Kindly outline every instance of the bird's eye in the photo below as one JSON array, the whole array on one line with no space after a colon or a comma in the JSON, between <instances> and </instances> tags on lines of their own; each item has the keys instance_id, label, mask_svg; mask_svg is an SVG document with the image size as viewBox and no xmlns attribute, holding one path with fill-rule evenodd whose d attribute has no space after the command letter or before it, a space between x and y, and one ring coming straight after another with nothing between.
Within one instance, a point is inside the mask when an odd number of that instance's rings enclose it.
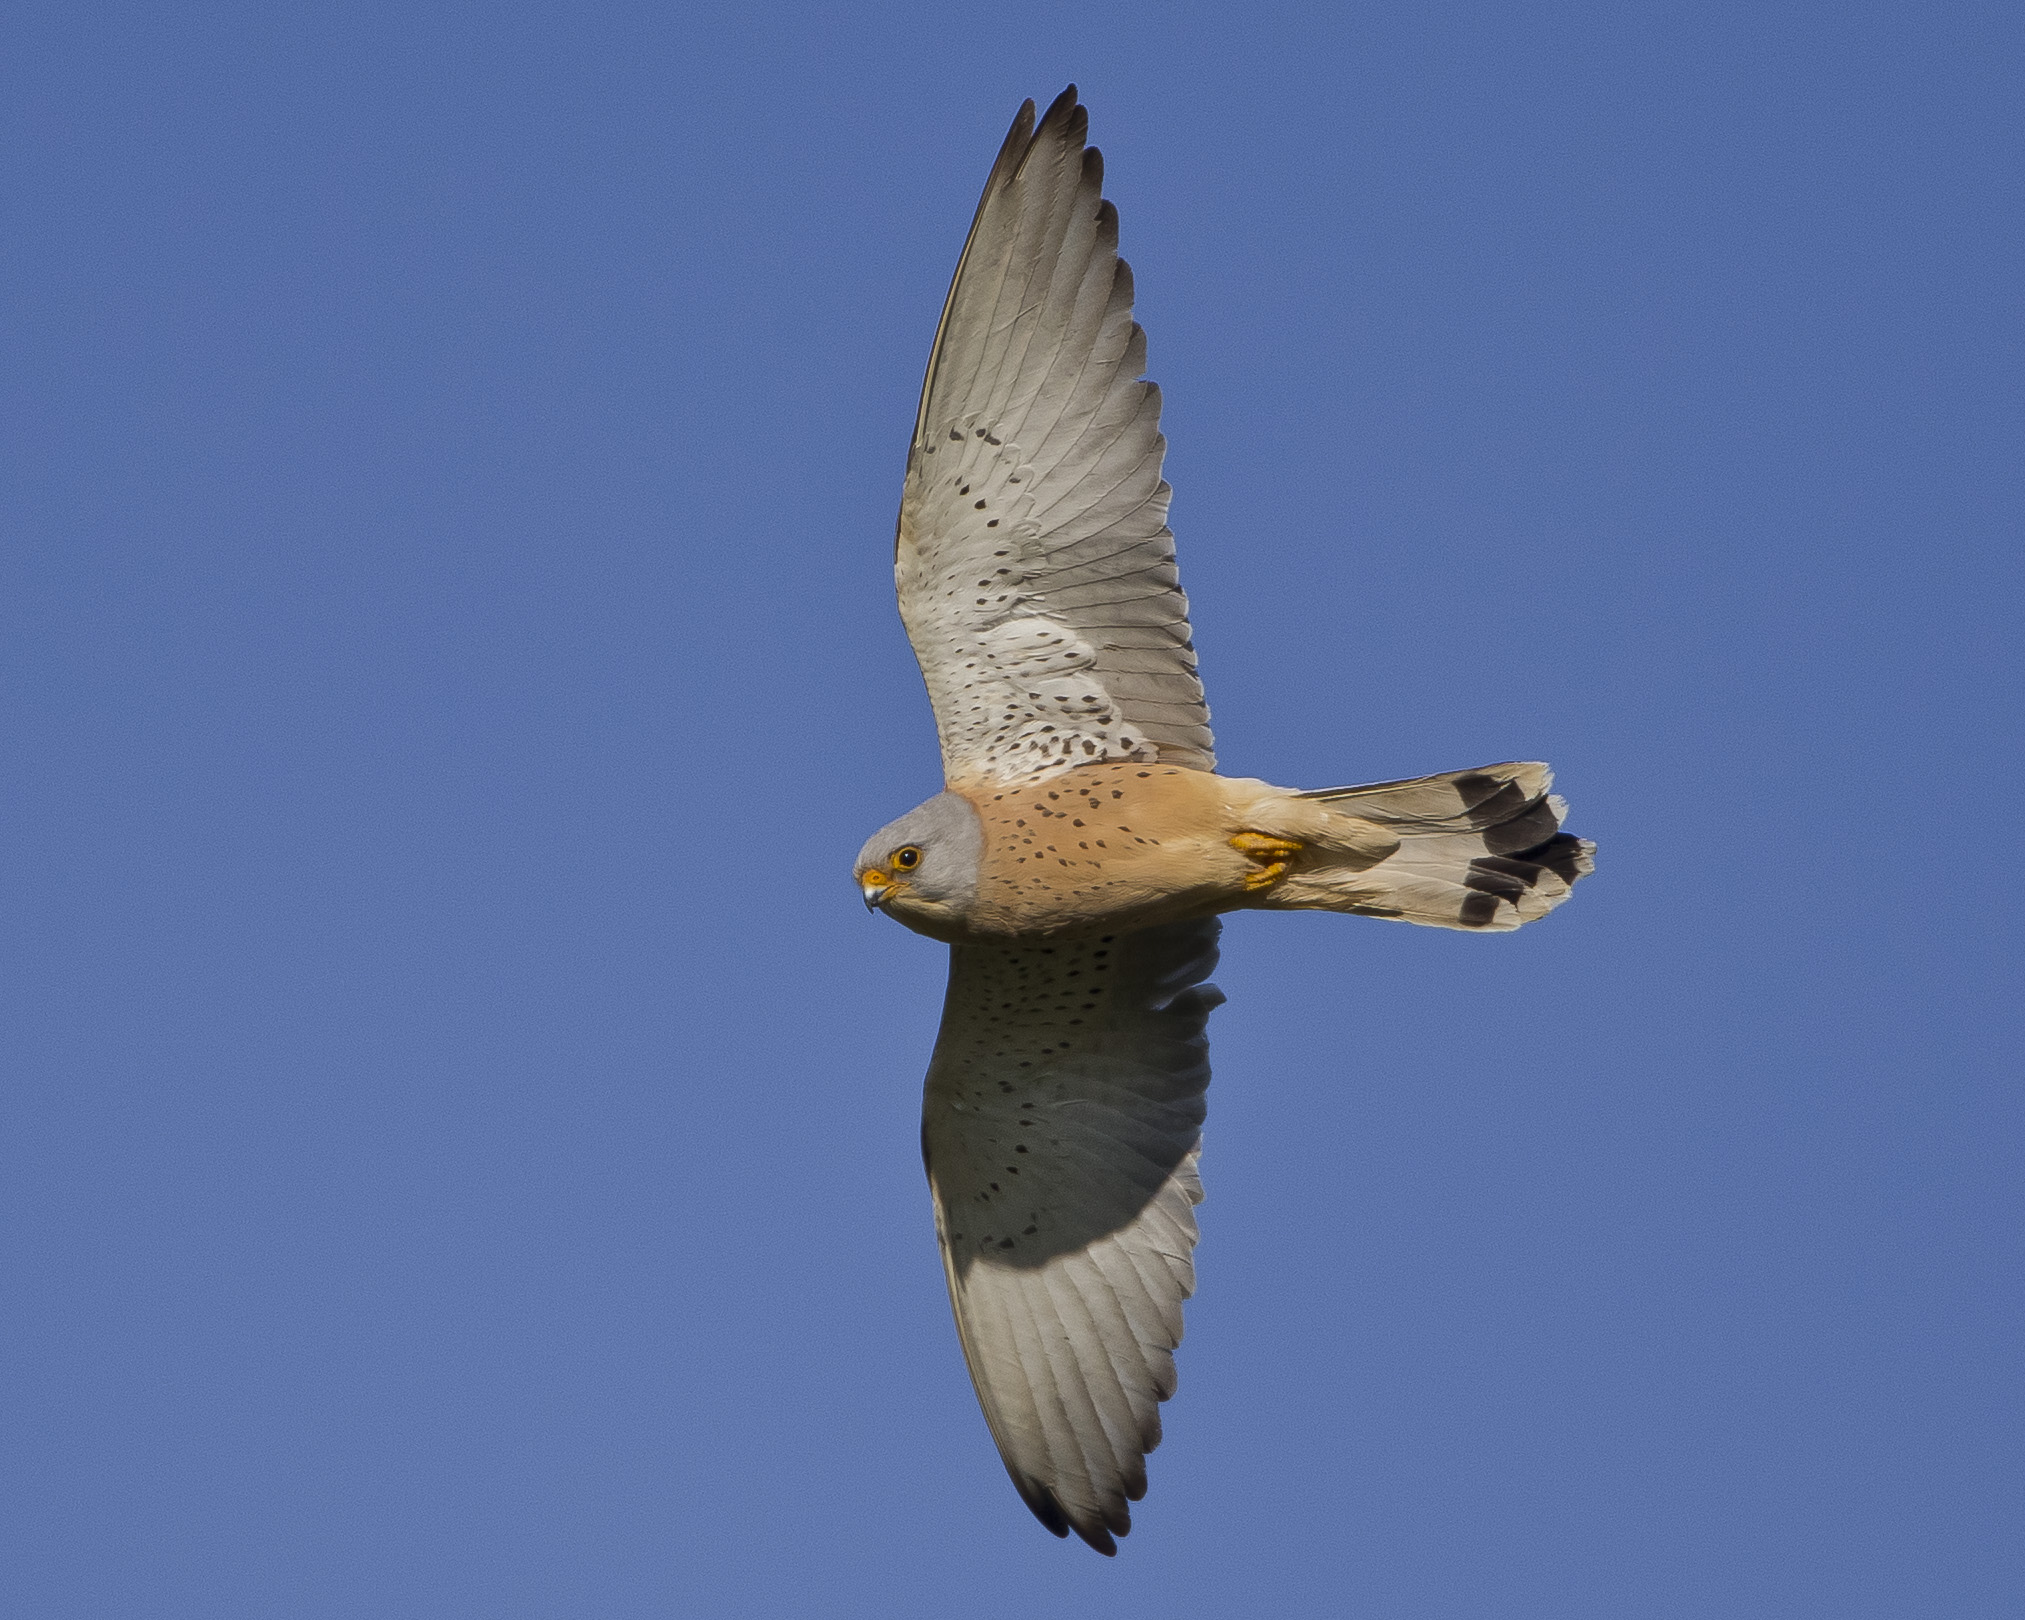
<instances>
[{"instance_id":1,"label":"bird's eye","mask_svg":"<svg viewBox=\"0 0 2025 1620\"><path fill-rule=\"evenodd\" d=\"M911 870L918 866L922 857L920 849L914 846L906 846L894 852L891 858L891 863L896 869Z\"/></svg>"}]
</instances>

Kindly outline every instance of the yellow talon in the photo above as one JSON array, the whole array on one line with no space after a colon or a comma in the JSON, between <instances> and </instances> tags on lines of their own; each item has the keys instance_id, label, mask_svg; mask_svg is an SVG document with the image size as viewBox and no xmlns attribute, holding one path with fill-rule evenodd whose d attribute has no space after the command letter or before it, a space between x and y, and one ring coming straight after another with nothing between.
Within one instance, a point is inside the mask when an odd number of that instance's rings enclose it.
<instances>
[{"instance_id":1,"label":"yellow talon","mask_svg":"<svg viewBox=\"0 0 2025 1620\"><path fill-rule=\"evenodd\" d=\"M1258 870L1246 876L1242 885L1249 892L1256 892L1272 886L1286 874L1289 858L1301 852L1303 846L1299 843L1252 832L1243 832L1229 839L1230 845L1260 865Z\"/></svg>"}]
</instances>

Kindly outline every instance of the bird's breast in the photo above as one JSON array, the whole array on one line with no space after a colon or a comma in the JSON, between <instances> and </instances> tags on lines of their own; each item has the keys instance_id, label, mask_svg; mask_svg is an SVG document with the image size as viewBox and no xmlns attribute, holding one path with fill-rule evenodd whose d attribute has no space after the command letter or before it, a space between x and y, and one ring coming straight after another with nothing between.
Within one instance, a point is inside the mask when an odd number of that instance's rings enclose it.
<instances>
[{"instance_id":1,"label":"bird's breast","mask_svg":"<svg viewBox=\"0 0 2025 1620\"><path fill-rule=\"evenodd\" d=\"M1233 829L1223 778L1171 765L1127 763L1085 767L1027 786L968 793L985 832L977 896L968 922L979 937L1005 938L1144 927L1224 910L1242 895L1249 862L1229 842Z\"/></svg>"}]
</instances>

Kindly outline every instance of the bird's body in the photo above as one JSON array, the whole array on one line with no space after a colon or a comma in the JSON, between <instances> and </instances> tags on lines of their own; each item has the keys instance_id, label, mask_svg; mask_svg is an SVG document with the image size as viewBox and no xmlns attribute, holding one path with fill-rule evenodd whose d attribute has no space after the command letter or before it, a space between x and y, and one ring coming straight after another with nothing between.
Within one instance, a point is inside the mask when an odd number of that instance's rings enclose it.
<instances>
[{"instance_id":1,"label":"bird's body","mask_svg":"<svg viewBox=\"0 0 2025 1620\"><path fill-rule=\"evenodd\" d=\"M916 903L911 877L881 862L890 850L909 846L898 825L875 836L859 866L860 881L891 914L919 932L952 944L1012 943L1153 927L1245 908L1326 909L1398 918L1410 910L1390 861L1414 840L1460 837L1468 850L1447 887L1453 915L1414 918L1462 927L1510 927L1551 906L1577 874L1575 839L1550 852L1565 874L1536 858L1532 874L1492 868L1557 837L1558 816L1543 796L1544 768L1518 765L1318 795L1171 765L1126 763L1073 768L1029 784L987 792L952 788L939 797L950 816L976 819L975 879L960 907ZM1444 796L1448 803L1402 805L1401 800ZM1482 915L1465 921L1473 902Z\"/></svg>"},{"instance_id":2,"label":"bird's body","mask_svg":"<svg viewBox=\"0 0 2025 1620\"><path fill-rule=\"evenodd\" d=\"M1526 761L1398 782L1305 792L1219 775L1168 527L1157 390L1141 379L1145 350L1098 160L1072 87L1038 121L1023 107L988 180L931 352L908 467L894 558L900 606L935 708L946 789L868 840L854 870L867 903L952 948L949 987L924 1099L923 1141L952 1303L975 1388L1016 1489L1046 1526L1110 1553L1145 1485L1143 1455L1157 1444L1193 1271L1198 1144L1209 1072L1203 1025L1221 996L1210 985L1221 913L1241 909L1323 909L1486 933L1512 929L1553 909L1590 868L1591 846L1565 833L1547 767Z\"/></svg>"},{"instance_id":3,"label":"bird's body","mask_svg":"<svg viewBox=\"0 0 2025 1620\"><path fill-rule=\"evenodd\" d=\"M974 899L960 917L913 916L904 874L886 874L898 887L884 902L891 915L949 943L997 943L1139 928L1215 914L1247 900L1246 885L1261 869L1233 840L1246 832L1292 820L1321 824L1328 813L1259 782L1236 780L1170 765L1125 763L1076 768L1035 783L986 793L951 790L980 824L978 880Z\"/></svg>"}]
</instances>

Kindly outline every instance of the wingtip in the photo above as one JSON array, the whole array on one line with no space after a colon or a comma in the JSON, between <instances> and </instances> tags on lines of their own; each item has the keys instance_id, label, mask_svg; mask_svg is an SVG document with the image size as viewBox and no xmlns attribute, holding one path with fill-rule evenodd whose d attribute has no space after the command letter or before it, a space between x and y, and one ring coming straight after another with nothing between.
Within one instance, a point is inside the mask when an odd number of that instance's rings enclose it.
<instances>
[{"instance_id":1,"label":"wingtip","mask_svg":"<svg viewBox=\"0 0 2025 1620\"><path fill-rule=\"evenodd\" d=\"M1022 1500L1042 1526L1059 1539L1066 1539L1071 1533L1094 1550L1106 1557L1116 1557L1117 1546L1113 1530L1119 1535L1129 1533L1130 1513L1121 1507L1118 1516L1124 1522L1108 1526L1100 1522L1087 1525L1070 1516L1052 1489L1038 1481L1025 1478L1008 1464L1008 1472Z\"/></svg>"},{"instance_id":2,"label":"wingtip","mask_svg":"<svg viewBox=\"0 0 2025 1620\"><path fill-rule=\"evenodd\" d=\"M1026 1478L1002 1454L1002 1460L1019 1496L1043 1527L1057 1538L1065 1538L1069 1533L1069 1522L1054 1494L1042 1483Z\"/></svg>"},{"instance_id":3,"label":"wingtip","mask_svg":"<svg viewBox=\"0 0 2025 1620\"><path fill-rule=\"evenodd\" d=\"M1064 146L1074 149L1086 146L1088 131L1088 110L1078 103L1076 86L1071 84L1051 103L1035 128L1034 139L1036 144L1050 136L1057 138Z\"/></svg>"},{"instance_id":4,"label":"wingtip","mask_svg":"<svg viewBox=\"0 0 2025 1620\"><path fill-rule=\"evenodd\" d=\"M1035 128L1036 103L1029 97L1021 105L1008 129L993 167L992 179L996 179L1010 165L1014 164L1030 145ZM985 190L989 194L991 183L989 179Z\"/></svg>"}]
</instances>

